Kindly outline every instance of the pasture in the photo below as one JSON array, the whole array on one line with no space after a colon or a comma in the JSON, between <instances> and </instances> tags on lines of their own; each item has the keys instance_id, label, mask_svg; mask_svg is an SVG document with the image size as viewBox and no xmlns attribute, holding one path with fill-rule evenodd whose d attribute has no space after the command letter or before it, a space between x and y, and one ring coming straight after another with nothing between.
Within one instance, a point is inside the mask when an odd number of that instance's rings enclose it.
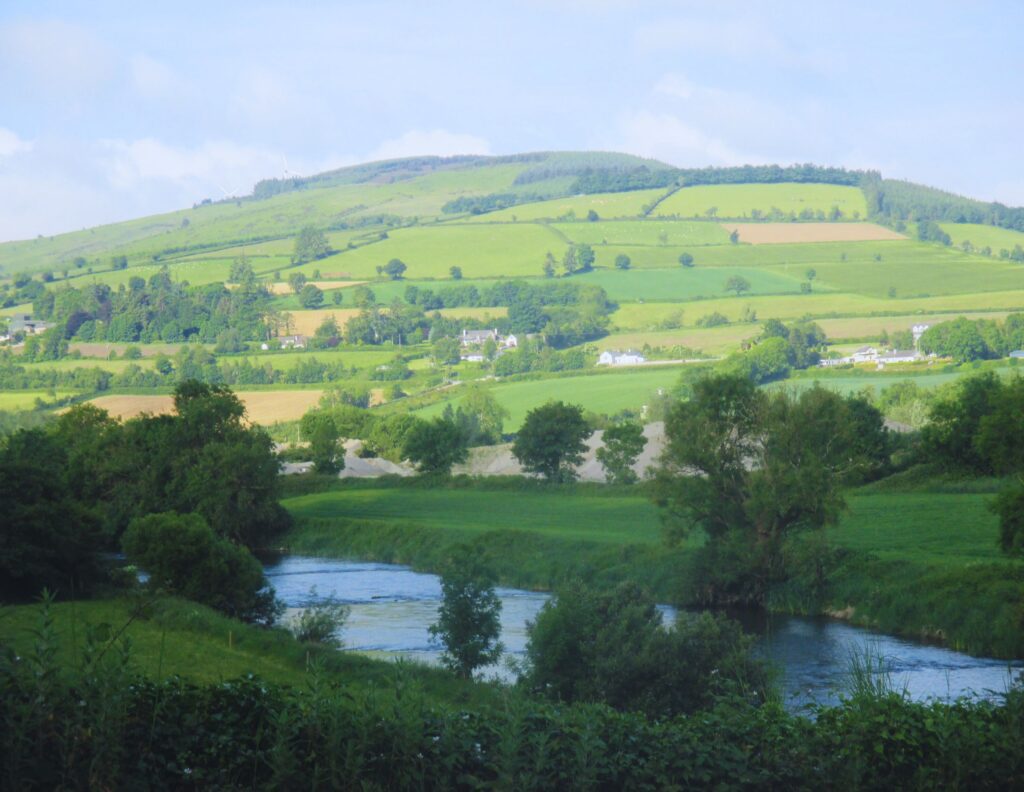
<instances>
[{"instance_id":1,"label":"pasture","mask_svg":"<svg viewBox=\"0 0 1024 792\"><path fill-rule=\"evenodd\" d=\"M574 219L585 220L589 211L594 210L601 219L639 218L648 206L666 193L666 189L646 190L582 195L518 205L505 209L469 217L458 222L479 223L520 223L544 220Z\"/></svg>"},{"instance_id":2,"label":"pasture","mask_svg":"<svg viewBox=\"0 0 1024 792\"><path fill-rule=\"evenodd\" d=\"M678 366L636 368L631 370L504 383L491 386L489 391L509 412L510 416L505 423L506 431L519 429L529 410L552 400L581 405L586 410L610 415L626 409L639 410L659 388L670 388L679 378L680 370ZM457 405L462 396L459 388L451 390L451 397L446 401L433 404L414 413L427 418L440 415L448 402Z\"/></svg>"},{"instance_id":3,"label":"pasture","mask_svg":"<svg viewBox=\"0 0 1024 792\"><path fill-rule=\"evenodd\" d=\"M25 390L21 391L0 391L0 411L11 411L32 410L36 405L36 401L40 400L45 403L49 403L76 395L76 391L66 390L57 390L53 391L43 390Z\"/></svg>"},{"instance_id":4,"label":"pasture","mask_svg":"<svg viewBox=\"0 0 1024 792\"><path fill-rule=\"evenodd\" d=\"M627 495L618 497L583 491L570 497L560 492L506 491L348 487L341 490L289 498L282 503L298 520L343 518L365 523L387 525L403 523L439 530L465 541L486 533L511 530L526 532L537 537L611 544L654 544L660 541L661 530L655 506L645 498Z\"/></svg>"},{"instance_id":5,"label":"pasture","mask_svg":"<svg viewBox=\"0 0 1024 792\"><path fill-rule=\"evenodd\" d=\"M726 231L739 233L739 243L754 244L779 244L895 240L905 239L905 236L885 227L870 223L847 223L802 222L798 223L722 223Z\"/></svg>"},{"instance_id":6,"label":"pasture","mask_svg":"<svg viewBox=\"0 0 1024 792\"><path fill-rule=\"evenodd\" d=\"M720 245L729 244L729 235L719 223L694 221L673 221L657 219L653 220L633 220L563 223L552 224L551 228L575 243L585 243L595 246L600 245L689 246Z\"/></svg>"},{"instance_id":7,"label":"pasture","mask_svg":"<svg viewBox=\"0 0 1024 792\"><path fill-rule=\"evenodd\" d=\"M941 228L950 235L953 246L960 246L966 241L971 243L975 249L990 247L994 255L998 255L1000 249L1013 250L1016 245L1024 246L1024 233L988 225L972 224L940 223Z\"/></svg>"},{"instance_id":8,"label":"pasture","mask_svg":"<svg viewBox=\"0 0 1024 792\"><path fill-rule=\"evenodd\" d=\"M596 341L595 344L599 351L636 348L641 350L644 345L669 348L675 346L687 347L704 353L711 356L723 356L737 349L743 341L754 338L762 332L761 322L747 324L733 324L709 328L685 328L670 330L624 331L616 331Z\"/></svg>"},{"instance_id":9,"label":"pasture","mask_svg":"<svg viewBox=\"0 0 1024 792\"><path fill-rule=\"evenodd\" d=\"M245 405L247 418L254 423L266 425L277 422L298 420L311 408L317 405L323 390L268 390L264 391L235 391L236 395ZM155 414L167 414L173 412L173 397L169 395L116 395L112 394L91 399L90 403L121 419L132 418L144 413Z\"/></svg>"},{"instance_id":10,"label":"pasture","mask_svg":"<svg viewBox=\"0 0 1024 792\"><path fill-rule=\"evenodd\" d=\"M867 207L863 192L857 187L821 184L781 183L771 184L718 185L685 187L675 192L658 205L652 214L659 216L708 217L709 210L716 209L714 217L729 219L745 219L751 217L752 210L758 210L767 215L774 207L785 213L792 212L798 214L805 209L827 213L836 205L847 220L867 217Z\"/></svg>"}]
</instances>

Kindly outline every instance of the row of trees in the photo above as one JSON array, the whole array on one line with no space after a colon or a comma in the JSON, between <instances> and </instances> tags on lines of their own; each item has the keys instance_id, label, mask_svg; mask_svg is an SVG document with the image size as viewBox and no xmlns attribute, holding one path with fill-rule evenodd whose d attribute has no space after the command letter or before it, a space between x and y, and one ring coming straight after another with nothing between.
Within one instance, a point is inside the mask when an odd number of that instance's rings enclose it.
<instances>
[{"instance_id":1,"label":"row of trees","mask_svg":"<svg viewBox=\"0 0 1024 792\"><path fill-rule=\"evenodd\" d=\"M959 362L1006 357L1012 351L1024 349L1024 314L1009 314L1003 321L982 319L970 320L963 317L934 325L924 332L919 341L919 347L922 352L951 358Z\"/></svg>"}]
</instances>

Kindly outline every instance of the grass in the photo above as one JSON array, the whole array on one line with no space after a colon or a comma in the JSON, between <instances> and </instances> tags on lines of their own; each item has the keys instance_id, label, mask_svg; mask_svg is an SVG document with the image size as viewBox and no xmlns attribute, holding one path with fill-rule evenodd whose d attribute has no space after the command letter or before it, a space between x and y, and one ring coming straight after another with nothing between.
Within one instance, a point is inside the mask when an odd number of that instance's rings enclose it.
<instances>
[{"instance_id":1,"label":"grass","mask_svg":"<svg viewBox=\"0 0 1024 792\"><path fill-rule=\"evenodd\" d=\"M65 390L48 391L44 390L27 390L23 391L0 391L0 411L30 410L34 408L37 399L49 403L76 395L77 391Z\"/></svg>"},{"instance_id":2,"label":"grass","mask_svg":"<svg viewBox=\"0 0 1024 792\"><path fill-rule=\"evenodd\" d=\"M657 246L706 245L723 245L729 243L729 233L715 222L699 222L671 221L663 220L558 223L550 226L575 243L586 243L594 246L607 244Z\"/></svg>"},{"instance_id":3,"label":"grass","mask_svg":"<svg viewBox=\"0 0 1024 792\"><path fill-rule=\"evenodd\" d=\"M855 187L821 184L782 183L778 184L756 184L697 186L680 189L657 206L655 214L661 216L704 217L710 208L717 207L717 218L748 218L754 208L766 213L776 206L780 211L800 213L805 208L828 213L833 206L838 206L844 213L845 219L864 218L868 214L863 192Z\"/></svg>"},{"instance_id":4,"label":"grass","mask_svg":"<svg viewBox=\"0 0 1024 792\"><path fill-rule=\"evenodd\" d=\"M1024 233L988 225L978 224L940 223L941 228L951 237L953 245L958 246L968 240L977 250L988 246L992 249L993 255L997 255L1001 249L1012 250L1018 245L1024 246Z\"/></svg>"},{"instance_id":5,"label":"grass","mask_svg":"<svg viewBox=\"0 0 1024 792\"><path fill-rule=\"evenodd\" d=\"M763 331L760 322L750 324L733 324L705 329L701 328L685 328L677 330L627 332L614 332L596 342L597 348L601 351L609 349L640 349L646 344L652 347L666 347L681 346L701 351L707 355L716 356L724 355L737 349L743 341L757 336Z\"/></svg>"},{"instance_id":6,"label":"grass","mask_svg":"<svg viewBox=\"0 0 1024 792\"><path fill-rule=\"evenodd\" d=\"M525 204L468 218L467 222L478 223L498 223L527 222L539 220L553 220L564 218L571 213L576 219L584 220L590 210L596 211L601 219L638 218L647 206L668 192L662 188L638 191L583 195Z\"/></svg>"},{"instance_id":7,"label":"grass","mask_svg":"<svg viewBox=\"0 0 1024 792\"><path fill-rule=\"evenodd\" d=\"M408 662L399 671L393 663L374 661L358 655L300 643L284 630L256 628L225 617L199 604L168 597L146 603L140 610L138 603L125 598L110 599L56 603L51 610L57 632L57 660L63 666L72 666L80 657L87 625L109 625L115 631L127 624L124 635L131 643L131 659L137 671L158 680L175 674L198 683L217 683L250 674L280 685L303 687L310 679L310 661L320 664L320 674L330 681L358 688L387 689L414 680L429 697L437 701L484 701L490 697L490 687L464 682L440 670ZM38 625L40 607L33 604L5 608L0 619L0 638L22 654L30 650L33 640L31 633Z\"/></svg>"},{"instance_id":8,"label":"grass","mask_svg":"<svg viewBox=\"0 0 1024 792\"><path fill-rule=\"evenodd\" d=\"M510 412L505 428L519 428L528 411L550 400L579 404L585 409L599 413L613 414L625 409L637 410L660 388L670 388L679 378L679 367L658 367L628 371L542 379L493 385L489 392ZM424 417L440 415L448 401L441 401L415 413ZM461 397L460 390L454 389L449 401L457 403Z\"/></svg>"}]
</instances>

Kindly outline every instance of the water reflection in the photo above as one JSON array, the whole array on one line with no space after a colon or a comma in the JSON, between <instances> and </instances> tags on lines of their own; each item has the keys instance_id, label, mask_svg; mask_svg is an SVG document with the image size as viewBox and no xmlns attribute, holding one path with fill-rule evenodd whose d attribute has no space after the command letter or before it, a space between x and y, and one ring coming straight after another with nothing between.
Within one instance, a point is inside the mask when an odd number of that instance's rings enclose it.
<instances>
[{"instance_id":1,"label":"water reflection","mask_svg":"<svg viewBox=\"0 0 1024 792\"><path fill-rule=\"evenodd\" d=\"M743 622L745 629L757 635L756 651L778 669L780 690L791 708L813 703L835 703L847 683L852 654L882 659L896 689L906 689L913 698L993 697L1006 690L1014 674L1020 672L1023 664L973 657L939 647L878 634L832 619L741 613L732 615ZM431 640L427 627L436 620L441 591L438 577L395 565L289 556L267 566L267 574L287 607L298 608L309 604L311 588L316 587L316 597L332 597L350 605L351 613L342 635L346 649L437 663L442 648ZM549 595L499 587L503 605L501 620L506 659L520 657L526 648L526 623L534 618ZM484 670L482 675L510 679L509 672L502 663ZM668 625L679 616L670 606L658 606Z\"/></svg>"}]
</instances>

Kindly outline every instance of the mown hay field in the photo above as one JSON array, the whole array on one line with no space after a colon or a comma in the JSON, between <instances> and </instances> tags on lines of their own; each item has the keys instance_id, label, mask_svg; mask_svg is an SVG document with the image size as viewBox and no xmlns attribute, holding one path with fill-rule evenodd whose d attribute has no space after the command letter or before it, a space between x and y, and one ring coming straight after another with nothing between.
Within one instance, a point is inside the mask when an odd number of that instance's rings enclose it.
<instances>
[{"instance_id":1,"label":"mown hay field","mask_svg":"<svg viewBox=\"0 0 1024 792\"><path fill-rule=\"evenodd\" d=\"M245 405L247 418L254 423L267 425L275 422L297 420L311 408L317 405L322 395L323 390L270 390L266 391L235 391ZM173 412L173 397L166 395L105 395L89 401L94 405L109 412L113 416L120 418L131 418L143 413L164 414Z\"/></svg>"},{"instance_id":2,"label":"mown hay field","mask_svg":"<svg viewBox=\"0 0 1024 792\"><path fill-rule=\"evenodd\" d=\"M827 213L836 205L848 220L867 217L867 207L863 192L858 187L823 184L781 183L769 184L717 185L685 187L672 194L658 205L653 214L661 216L706 217L711 208L717 209L714 216L725 219L749 218L755 209L767 214L775 207L785 213L793 212L798 214L805 209Z\"/></svg>"},{"instance_id":3,"label":"mown hay field","mask_svg":"<svg viewBox=\"0 0 1024 792\"><path fill-rule=\"evenodd\" d=\"M904 235L887 228L871 223L855 223L801 222L797 223L723 223L722 225L728 232L736 232L740 243L753 244L779 244L895 240L905 239Z\"/></svg>"}]
</instances>

